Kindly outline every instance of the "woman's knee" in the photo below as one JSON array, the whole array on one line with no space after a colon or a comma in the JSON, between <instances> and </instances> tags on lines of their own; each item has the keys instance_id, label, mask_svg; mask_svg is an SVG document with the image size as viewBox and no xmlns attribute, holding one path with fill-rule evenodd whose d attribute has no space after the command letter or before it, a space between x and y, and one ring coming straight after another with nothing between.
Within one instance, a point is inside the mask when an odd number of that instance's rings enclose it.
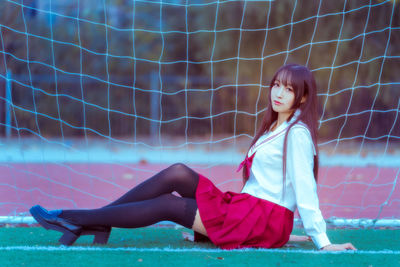
<instances>
[{"instance_id":1,"label":"woman's knee","mask_svg":"<svg viewBox=\"0 0 400 267\"><path fill-rule=\"evenodd\" d=\"M180 179L184 178L183 179L191 175L194 175L195 173L193 170L186 165L182 163L175 163L168 168L172 174L173 174L174 178Z\"/></svg>"},{"instance_id":2,"label":"woman's knee","mask_svg":"<svg viewBox=\"0 0 400 267\"><path fill-rule=\"evenodd\" d=\"M191 168L188 167L188 166L182 163L175 163L168 167L168 169L171 169L178 172L181 171L186 171Z\"/></svg>"},{"instance_id":3,"label":"woman's knee","mask_svg":"<svg viewBox=\"0 0 400 267\"><path fill-rule=\"evenodd\" d=\"M170 166L168 172L168 177L165 181L173 188L171 190L178 192L181 196L186 197L194 198L199 178L198 174L190 168L184 164L180 163L177 163Z\"/></svg>"}]
</instances>

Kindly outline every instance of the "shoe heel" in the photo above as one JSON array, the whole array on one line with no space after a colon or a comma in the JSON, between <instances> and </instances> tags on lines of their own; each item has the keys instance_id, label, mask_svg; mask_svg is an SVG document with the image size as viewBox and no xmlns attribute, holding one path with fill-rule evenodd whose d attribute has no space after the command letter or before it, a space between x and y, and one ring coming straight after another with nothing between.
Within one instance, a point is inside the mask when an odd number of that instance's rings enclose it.
<instances>
[{"instance_id":1,"label":"shoe heel","mask_svg":"<svg viewBox=\"0 0 400 267\"><path fill-rule=\"evenodd\" d=\"M69 246L73 244L78 238L79 236L71 232L67 232L69 233L64 233L59 240L59 241L62 245Z\"/></svg>"},{"instance_id":2,"label":"shoe heel","mask_svg":"<svg viewBox=\"0 0 400 267\"><path fill-rule=\"evenodd\" d=\"M106 231L89 229L91 230L86 230L82 231L81 235L94 235L94 237L93 244L107 244L111 231L111 229Z\"/></svg>"},{"instance_id":3,"label":"shoe heel","mask_svg":"<svg viewBox=\"0 0 400 267\"><path fill-rule=\"evenodd\" d=\"M106 231L104 232L98 232L94 233L94 239L93 244L107 244L111 231Z\"/></svg>"}]
</instances>

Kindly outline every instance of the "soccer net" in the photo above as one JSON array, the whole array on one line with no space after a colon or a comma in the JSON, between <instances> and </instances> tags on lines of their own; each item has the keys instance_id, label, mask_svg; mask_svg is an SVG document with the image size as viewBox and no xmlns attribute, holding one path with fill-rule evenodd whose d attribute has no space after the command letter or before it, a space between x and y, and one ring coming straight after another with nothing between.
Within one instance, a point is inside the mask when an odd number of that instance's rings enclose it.
<instances>
[{"instance_id":1,"label":"soccer net","mask_svg":"<svg viewBox=\"0 0 400 267\"><path fill-rule=\"evenodd\" d=\"M98 1L94 6L91 1L10 0L1 2L0 17L0 223L28 223L33 221L27 212L33 204L42 204L48 208L87 208L103 206L136 184L175 162L183 162L214 181L223 190L240 190L241 174L235 172L256 132L266 107L269 80L282 64L296 63L308 66L317 79L320 110L319 146L320 150L319 196L322 213L328 222L338 225L375 226L381 225L400 226L400 187L398 181L400 170L400 75L400 13L397 1L330 1L326 0L290 1L147 0L135 1Z\"/></svg>"}]
</instances>

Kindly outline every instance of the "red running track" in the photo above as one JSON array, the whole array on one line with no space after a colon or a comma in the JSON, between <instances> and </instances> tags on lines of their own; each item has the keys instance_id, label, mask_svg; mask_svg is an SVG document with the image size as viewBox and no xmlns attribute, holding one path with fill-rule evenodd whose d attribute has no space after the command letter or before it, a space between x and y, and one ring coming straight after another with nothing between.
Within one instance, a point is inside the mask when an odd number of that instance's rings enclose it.
<instances>
[{"instance_id":1,"label":"red running track","mask_svg":"<svg viewBox=\"0 0 400 267\"><path fill-rule=\"evenodd\" d=\"M117 198L130 188L168 166L169 165L141 164L130 164L126 165L110 164L88 164L4 164L0 166L0 216L11 216L26 212L32 205L41 204L49 209L68 208L95 208L100 207ZM350 218L400 218L400 187L396 182L399 175L399 168L382 168L370 166L353 168L347 167L322 167L320 171L318 188L321 209L325 218L335 217ZM196 171L210 178L222 190L241 191L241 173L235 173L237 166L223 165L208 168L201 165L189 165Z\"/></svg>"}]
</instances>

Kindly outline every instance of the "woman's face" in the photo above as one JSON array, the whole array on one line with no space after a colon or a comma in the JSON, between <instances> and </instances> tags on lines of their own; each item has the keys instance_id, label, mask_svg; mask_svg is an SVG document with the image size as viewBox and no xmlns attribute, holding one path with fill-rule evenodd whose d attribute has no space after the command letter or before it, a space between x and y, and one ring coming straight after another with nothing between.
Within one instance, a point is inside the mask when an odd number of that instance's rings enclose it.
<instances>
[{"instance_id":1,"label":"woman's face","mask_svg":"<svg viewBox=\"0 0 400 267\"><path fill-rule=\"evenodd\" d=\"M279 75L278 77L274 82L271 91L271 102L273 110L276 112L284 114L291 114L293 110L292 109L293 103L294 105L295 96L293 87L289 84L285 86L279 79Z\"/></svg>"}]
</instances>

